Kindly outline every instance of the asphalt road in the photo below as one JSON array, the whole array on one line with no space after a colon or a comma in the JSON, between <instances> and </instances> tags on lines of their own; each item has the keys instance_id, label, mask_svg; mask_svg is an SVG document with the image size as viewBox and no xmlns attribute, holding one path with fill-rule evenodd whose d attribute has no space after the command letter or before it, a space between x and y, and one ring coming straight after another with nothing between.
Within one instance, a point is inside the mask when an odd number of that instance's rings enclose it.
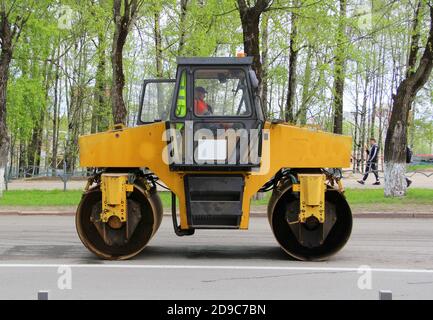
<instances>
[{"instance_id":1,"label":"asphalt road","mask_svg":"<svg viewBox=\"0 0 433 320\"><path fill-rule=\"evenodd\" d=\"M378 290L392 290L394 299L433 299L433 219L356 219L352 236L345 248L326 262L300 262L291 260L279 249L265 218L252 218L249 231L236 231L198 230L195 236L179 238L174 235L169 217L165 217L162 226L148 247L137 257L130 261L116 262L107 262L99 260L86 250L76 235L73 217L43 216L0 216L0 299L35 299L39 290L49 290L50 299L258 299L378 299ZM59 267L63 265L71 269Z\"/></svg>"}]
</instances>

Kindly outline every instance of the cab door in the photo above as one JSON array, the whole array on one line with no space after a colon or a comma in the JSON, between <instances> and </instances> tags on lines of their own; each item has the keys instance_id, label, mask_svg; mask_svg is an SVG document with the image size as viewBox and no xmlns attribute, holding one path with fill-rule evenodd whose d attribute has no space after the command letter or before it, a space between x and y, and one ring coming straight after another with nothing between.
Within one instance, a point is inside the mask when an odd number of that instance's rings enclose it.
<instances>
[{"instance_id":1,"label":"cab door","mask_svg":"<svg viewBox=\"0 0 433 320\"><path fill-rule=\"evenodd\" d=\"M260 144L257 139L260 139L264 121L258 112L250 80L249 68L242 66L201 65L199 66L188 66L178 70L178 86L174 97L170 125L171 130L175 131L171 135L171 157L174 153L174 160L170 167L173 170L210 170L247 171L259 166ZM253 151L256 155L252 156Z\"/></svg>"},{"instance_id":2,"label":"cab door","mask_svg":"<svg viewBox=\"0 0 433 320\"><path fill-rule=\"evenodd\" d=\"M144 81L139 103L139 110L137 120L137 125L142 125L162 121L168 121L170 117L170 112L176 80L174 79L150 79Z\"/></svg>"}]
</instances>

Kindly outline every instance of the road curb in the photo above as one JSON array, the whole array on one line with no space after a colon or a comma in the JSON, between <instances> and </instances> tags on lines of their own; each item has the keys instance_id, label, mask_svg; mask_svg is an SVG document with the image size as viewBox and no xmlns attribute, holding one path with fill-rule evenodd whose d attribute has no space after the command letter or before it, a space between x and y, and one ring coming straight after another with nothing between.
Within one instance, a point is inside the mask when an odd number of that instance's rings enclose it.
<instances>
[{"instance_id":1,"label":"road curb","mask_svg":"<svg viewBox=\"0 0 433 320\"><path fill-rule=\"evenodd\" d=\"M8 216L12 215L25 216L74 216L76 212L58 211L0 211L0 216Z\"/></svg>"},{"instance_id":2,"label":"road curb","mask_svg":"<svg viewBox=\"0 0 433 320\"><path fill-rule=\"evenodd\" d=\"M433 212L417 212L413 213L405 212L356 212L352 214L356 218L433 218ZM0 216L74 216L76 211L17 211L11 210L9 211L0 211ZM254 211L250 213L250 216L255 217L267 217L266 213ZM169 216L172 214L168 211L164 211L164 216Z\"/></svg>"},{"instance_id":3,"label":"road curb","mask_svg":"<svg viewBox=\"0 0 433 320\"><path fill-rule=\"evenodd\" d=\"M433 218L433 213L431 212L418 212L414 213L404 212L391 213L381 212L361 212L359 213L354 213L353 216L357 218L425 218Z\"/></svg>"}]
</instances>

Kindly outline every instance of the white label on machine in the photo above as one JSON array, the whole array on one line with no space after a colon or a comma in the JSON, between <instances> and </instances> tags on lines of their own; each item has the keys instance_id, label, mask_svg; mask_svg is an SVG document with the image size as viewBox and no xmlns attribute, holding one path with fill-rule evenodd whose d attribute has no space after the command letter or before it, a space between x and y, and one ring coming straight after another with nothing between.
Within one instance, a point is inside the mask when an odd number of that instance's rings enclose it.
<instances>
[{"instance_id":1,"label":"white label on machine","mask_svg":"<svg viewBox=\"0 0 433 320\"><path fill-rule=\"evenodd\" d=\"M216 140L212 139L208 139L204 140L198 140L198 160L201 161L215 160L219 161L227 159L227 141L224 139L220 139Z\"/></svg>"}]
</instances>

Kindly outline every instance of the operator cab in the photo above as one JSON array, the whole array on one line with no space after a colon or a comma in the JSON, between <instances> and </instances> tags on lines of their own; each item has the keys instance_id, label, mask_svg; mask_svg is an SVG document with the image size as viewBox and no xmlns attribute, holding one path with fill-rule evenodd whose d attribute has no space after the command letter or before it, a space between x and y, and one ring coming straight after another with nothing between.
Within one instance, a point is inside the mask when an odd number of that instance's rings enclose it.
<instances>
[{"instance_id":1,"label":"operator cab","mask_svg":"<svg viewBox=\"0 0 433 320\"><path fill-rule=\"evenodd\" d=\"M139 125L165 120L168 131L167 137L170 167L171 170L190 171L249 171L260 166L262 130L265 121L257 91L258 87L258 80L251 66L253 57L235 58L178 58L176 79L158 80L146 80L144 86L140 104L140 110L138 120Z\"/></svg>"}]
</instances>

